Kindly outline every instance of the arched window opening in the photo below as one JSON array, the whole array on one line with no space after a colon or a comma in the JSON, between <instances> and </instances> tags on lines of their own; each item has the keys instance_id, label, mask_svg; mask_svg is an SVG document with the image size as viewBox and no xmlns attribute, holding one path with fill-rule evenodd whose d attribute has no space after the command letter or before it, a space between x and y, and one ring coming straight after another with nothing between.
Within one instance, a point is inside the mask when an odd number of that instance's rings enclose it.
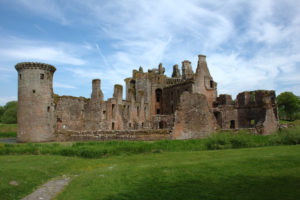
<instances>
[{"instance_id":1,"label":"arched window opening","mask_svg":"<svg viewBox=\"0 0 300 200\"><path fill-rule=\"evenodd\" d=\"M115 124L116 123L112 122L112 130L116 129L115 128Z\"/></svg>"}]
</instances>

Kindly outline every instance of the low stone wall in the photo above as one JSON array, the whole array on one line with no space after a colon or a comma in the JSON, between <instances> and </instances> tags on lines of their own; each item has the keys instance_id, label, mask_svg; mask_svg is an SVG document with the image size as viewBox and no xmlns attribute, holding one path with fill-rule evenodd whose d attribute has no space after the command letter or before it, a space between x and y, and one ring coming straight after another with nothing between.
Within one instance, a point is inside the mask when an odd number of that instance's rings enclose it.
<instances>
[{"instance_id":1,"label":"low stone wall","mask_svg":"<svg viewBox=\"0 0 300 200\"><path fill-rule=\"evenodd\" d=\"M118 140L138 141L140 141L138 140L149 141L165 139L169 139L170 137L170 130L168 129L161 129L159 130L138 130L116 131L83 131L79 132L73 131L61 131L57 133L56 134L56 141L97 141Z\"/></svg>"}]
</instances>

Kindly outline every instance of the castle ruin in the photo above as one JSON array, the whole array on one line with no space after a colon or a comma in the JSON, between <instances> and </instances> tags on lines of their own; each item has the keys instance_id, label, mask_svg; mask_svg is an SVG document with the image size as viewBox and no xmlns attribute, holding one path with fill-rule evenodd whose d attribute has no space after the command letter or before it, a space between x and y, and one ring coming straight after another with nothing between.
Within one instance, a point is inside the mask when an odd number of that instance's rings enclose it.
<instances>
[{"instance_id":1,"label":"castle ruin","mask_svg":"<svg viewBox=\"0 0 300 200\"><path fill-rule=\"evenodd\" d=\"M231 96L224 94L217 96L217 84L212 77L207 66L206 56L199 54L196 72L193 71L190 61L186 60L182 62L181 74L177 64L173 66L173 72L171 78L164 75L165 69L160 62L159 67L144 72L142 67L132 72L132 77L125 79L125 101L123 97L123 85L115 85L113 97L105 101L101 88L101 79L93 79L91 98L64 96L59 96L53 93L53 77L56 67L47 64L27 62L17 64L15 67L18 72L18 127L17 142L24 142L66 141L87 140L147 140L204 138L219 129L248 129L255 134L269 134L277 130L278 124L277 106L274 91L261 90L239 93L234 102Z\"/></svg>"}]
</instances>

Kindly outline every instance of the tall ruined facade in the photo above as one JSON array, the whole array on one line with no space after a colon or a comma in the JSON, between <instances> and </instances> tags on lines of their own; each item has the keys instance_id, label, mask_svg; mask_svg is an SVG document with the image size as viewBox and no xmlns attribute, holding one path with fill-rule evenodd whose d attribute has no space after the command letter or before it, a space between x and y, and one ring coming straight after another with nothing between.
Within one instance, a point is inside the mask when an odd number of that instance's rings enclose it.
<instances>
[{"instance_id":1,"label":"tall ruined facade","mask_svg":"<svg viewBox=\"0 0 300 200\"><path fill-rule=\"evenodd\" d=\"M53 93L52 82L55 68L50 65L39 63L20 63L15 66L18 72L18 104L18 142L37 142L57 140L98 140L121 139L134 140L177 139L202 138L207 136L218 129L232 129L247 128L258 134L269 134L275 131L278 125L277 105L275 101L275 92L263 90L239 93L234 103L230 95L223 95L217 96L217 84L210 75L205 56L199 54L196 72L193 71L190 61L186 60L182 62L181 73L177 64L173 66L172 77L168 77L164 74L165 70L161 62L158 67L144 72L142 67L132 72L132 77L125 79L125 101L123 97L123 85L115 85L113 96L105 101L101 88L101 79L92 80L92 92L90 98L66 96L59 96Z\"/></svg>"}]
</instances>

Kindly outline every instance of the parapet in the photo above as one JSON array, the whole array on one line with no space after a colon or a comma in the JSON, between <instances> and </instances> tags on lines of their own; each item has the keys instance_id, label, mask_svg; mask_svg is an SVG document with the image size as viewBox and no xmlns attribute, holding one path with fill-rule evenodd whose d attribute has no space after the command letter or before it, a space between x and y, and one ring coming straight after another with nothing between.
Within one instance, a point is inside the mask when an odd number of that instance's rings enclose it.
<instances>
[{"instance_id":1,"label":"parapet","mask_svg":"<svg viewBox=\"0 0 300 200\"><path fill-rule=\"evenodd\" d=\"M56 68L52 65L43 63L35 62L22 62L15 65L16 70L18 71L24 69L40 69L49 71L54 73L56 70Z\"/></svg>"},{"instance_id":2,"label":"parapet","mask_svg":"<svg viewBox=\"0 0 300 200\"><path fill-rule=\"evenodd\" d=\"M204 55L198 55L198 61L201 62L206 62L206 56Z\"/></svg>"}]
</instances>

